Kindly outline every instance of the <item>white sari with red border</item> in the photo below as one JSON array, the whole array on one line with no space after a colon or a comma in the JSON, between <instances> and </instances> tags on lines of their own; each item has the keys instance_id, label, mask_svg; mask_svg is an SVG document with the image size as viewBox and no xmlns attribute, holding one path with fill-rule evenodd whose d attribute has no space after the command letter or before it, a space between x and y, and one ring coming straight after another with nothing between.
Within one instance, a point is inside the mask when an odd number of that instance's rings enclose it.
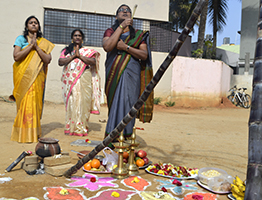
<instances>
[{"instance_id":1,"label":"white sari with red border","mask_svg":"<svg viewBox=\"0 0 262 200\"><path fill-rule=\"evenodd\" d=\"M68 65L64 66L61 79L62 81L63 98L64 100L66 111L65 134L70 135L76 135L83 136L87 135L88 129L88 124L90 113L95 114L100 114L100 100L101 92L100 81L100 77L98 72L99 68L99 61L100 55L97 51L83 47L79 51L80 55L96 59L96 66L88 66L83 62L79 59L75 59L71 61ZM63 58L71 56L71 54L64 55L65 50L63 50L61 54L60 58Z\"/></svg>"}]
</instances>

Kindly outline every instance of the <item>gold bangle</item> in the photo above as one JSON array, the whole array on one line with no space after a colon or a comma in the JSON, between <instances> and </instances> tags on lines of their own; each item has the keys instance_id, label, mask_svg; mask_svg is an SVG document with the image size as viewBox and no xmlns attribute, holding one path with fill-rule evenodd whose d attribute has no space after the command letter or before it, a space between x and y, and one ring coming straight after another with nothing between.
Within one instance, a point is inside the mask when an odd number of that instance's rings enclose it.
<instances>
[{"instance_id":1,"label":"gold bangle","mask_svg":"<svg viewBox=\"0 0 262 200\"><path fill-rule=\"evenodd\" d=\"M124 30L124 28L120 23L119 27L123 30Z\"/></svg>"}]
</instances>

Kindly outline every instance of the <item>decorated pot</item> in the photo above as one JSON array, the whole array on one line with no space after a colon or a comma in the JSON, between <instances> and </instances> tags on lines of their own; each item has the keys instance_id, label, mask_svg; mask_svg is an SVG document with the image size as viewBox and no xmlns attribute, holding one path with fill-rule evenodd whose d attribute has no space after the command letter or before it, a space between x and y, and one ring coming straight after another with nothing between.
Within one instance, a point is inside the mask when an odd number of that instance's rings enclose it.
<instances>
[{"instance_id":1,"label":"decorated pot","mask_svg":"<svg viewBox=\"0 0 262 200\"><path fill-rule=\"evenodd\" d=\"M37 155L43 158L45 157L52 156L56 154L60 154L61 152L60 147L58 143L59 141L58 139L50 138L39 138L38 141L39 141L35 148L35 151Z\"/></svg>"}]
</instances>

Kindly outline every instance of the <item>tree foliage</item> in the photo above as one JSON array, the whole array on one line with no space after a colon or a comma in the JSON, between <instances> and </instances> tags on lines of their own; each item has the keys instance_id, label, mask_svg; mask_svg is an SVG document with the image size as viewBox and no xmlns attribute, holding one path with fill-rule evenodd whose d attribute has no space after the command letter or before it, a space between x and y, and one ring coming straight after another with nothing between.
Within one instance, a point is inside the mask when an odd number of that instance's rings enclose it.
<instances>
[{"instance_id":1,"label":"tree foliage","mask_svg":"<svg viewBox=\"0 0 262 200\"><path fill-rule=\"evenodd\" d=\"M198 1L199 0L170 0L169 7L169 21L171 21L175 30L177 31L184 28L190 16Z\"/></svg>"},{"instance_id":2,"label":"tree foliage","mask_svg":"<svg viewBox=\"0 0 262 200\"><path fill-rule=\"evenodd\" d=\"M227 4L229 0L209 0L208 10L209 22L213 27L213 52L215 52L217 44L217 32L219 32L223 31L223 27L226 25L227 13L228 8ZM213 58L215 55L214 53Z\"/></svg>"},{"instance_id":3,"label":"tree foliage","mask_svg":"<svg viewBox=\"0 0 262 200\"><path fill-rule=\"evenodd\" d=\"M215 52L217 40L217 32L223 31L223 29L226 25L226 23L228 7L229 0L207 0L208 2L208 8L207 13L209 18L209 22L213 27L213 48L212 52L214 53L213 58L215 56ZM180 29L184 28L190 15L198 2L198 0L170 0L169 9L169 19L173 24L174 29L177 31ZM206 17L205 20L199 21L202 23L206 23ZM202 50L201 45L198 45L198 48ZM201 36L201 41L203 41L203 36Z\"/></svg>"}]
</instances>

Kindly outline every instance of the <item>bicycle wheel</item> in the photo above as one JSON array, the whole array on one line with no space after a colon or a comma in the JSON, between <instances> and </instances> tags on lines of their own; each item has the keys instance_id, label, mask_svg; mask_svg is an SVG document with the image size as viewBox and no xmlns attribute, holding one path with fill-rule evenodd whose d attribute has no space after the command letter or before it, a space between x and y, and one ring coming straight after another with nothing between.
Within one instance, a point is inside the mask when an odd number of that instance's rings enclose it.
<instances>
[{"instance_id":1,"label":"bicycle wheel","mask_svg":"<svg viewBox=\"0 0 262 200\"><path fill-rule=\"evenodd\" d=\"M242 104L244 108L249 108L251 103L251 99L250 95L246 94L242 99Z\"/></svg>"},{"instance_id":2,"label":"bicycle wheel","mask_svg":"<svg viewBox=\"0 0 262 200\"><path fill-rule=\"evenodd\" d=\"M234 96L232 95L228 95L227 98L232 102Z\"/></svg>"},{"instance_id":3,"label":"bicycle wheel","mask_svg":"<svg viewBox=\"0 0 262 200\"><path fill-rule=\"evenodd\" d=\"M239 104L239 100L238 100L237 96L235 96L231 94L232 95L227 96L227 97L233 104L237 106Z\"/></svg>"}]
</instances>

